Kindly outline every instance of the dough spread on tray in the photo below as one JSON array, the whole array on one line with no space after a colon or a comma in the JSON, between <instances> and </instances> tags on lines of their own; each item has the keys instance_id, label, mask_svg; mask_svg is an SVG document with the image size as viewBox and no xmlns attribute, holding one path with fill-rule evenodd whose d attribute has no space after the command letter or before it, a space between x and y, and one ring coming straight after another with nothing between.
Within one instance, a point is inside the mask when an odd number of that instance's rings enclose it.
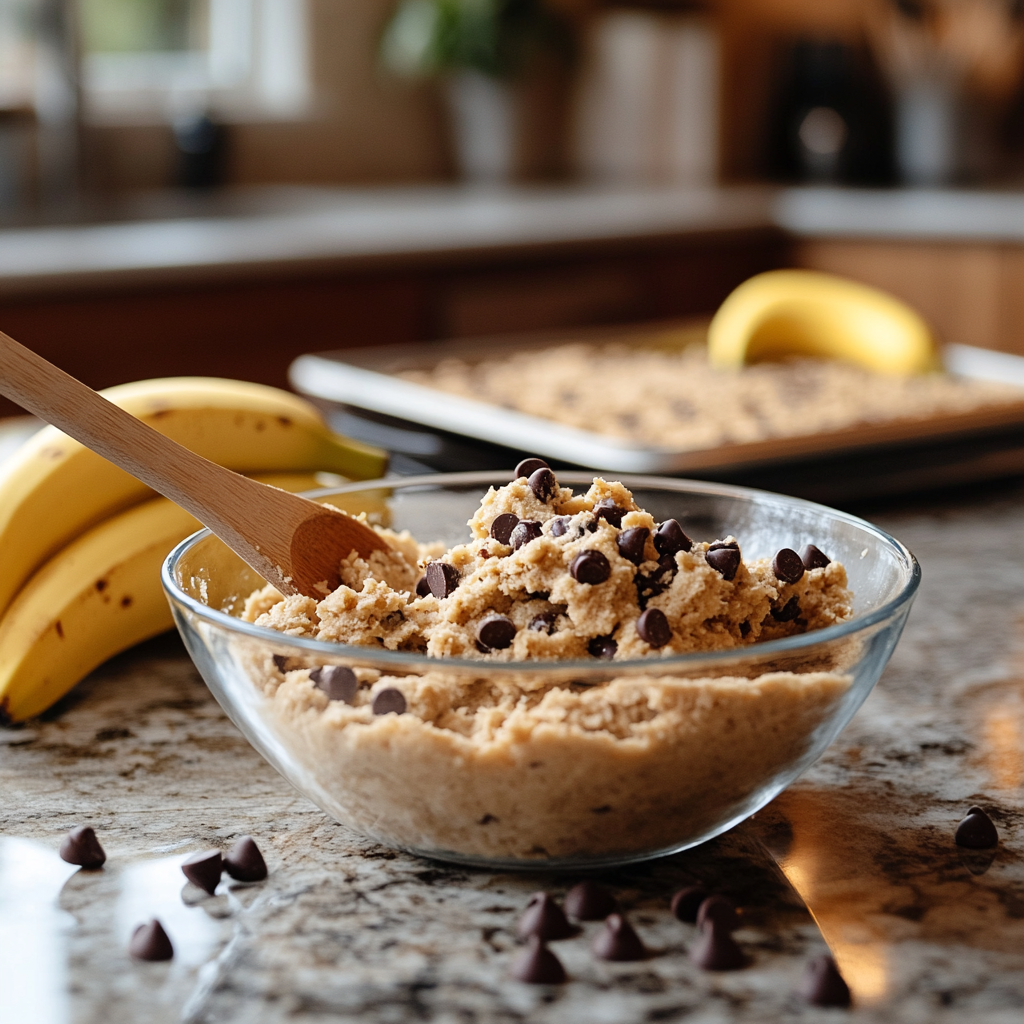
<instances>
[{"instance_id":1,"label":"dough spread on tray","mask_svg":"<svg viewBox=\"0 0 1024 1024\"><path fill-rule=\"evenodd\" d=\"M393 845L483 859L589 859L664 849L715 829L780 772L799 763L849 688L857 650L841 637L828 652L781 654L768 661L750 657L759 643L840 623L853 615L844 567L813 547L746 562L735 539L691 541L675 520L657 524L623 485L599 479L582 495L560 486L551 471L536 459L531 473L486 494L469 524L472 539L447 551L383 529L392 555L345 561L342 586L319 602L265 588L250 596L243 617L286 634L431 656L415 667L389 674L358 660L358 651L333 659L246 639L246 670L268 699L268 723L321 793L321 804L338 818ZM665 656L735 649L740 658L695 673Z\"/></svg>"},{"instance_id":2,"label":"dough spread on tray","mask_svg":"<svg viewBox=\"0 0 1024 1024\"><path fill-rule=\"evenodd\" d=\"M558 422L601 435L662 448L695 451L780 438L829 433L861 425L930 418L1024 401L1024 390L1014 386L970 380L939 373L902 376L879 374L844 362L808 359L756 364L737 370L717 369L708 363L705 346L696 344L675 352L619 343L603 344L574 343L475 362L446 357L430 370L407 370L400 377L432 388Z\"/></svg>"}]
</instances>

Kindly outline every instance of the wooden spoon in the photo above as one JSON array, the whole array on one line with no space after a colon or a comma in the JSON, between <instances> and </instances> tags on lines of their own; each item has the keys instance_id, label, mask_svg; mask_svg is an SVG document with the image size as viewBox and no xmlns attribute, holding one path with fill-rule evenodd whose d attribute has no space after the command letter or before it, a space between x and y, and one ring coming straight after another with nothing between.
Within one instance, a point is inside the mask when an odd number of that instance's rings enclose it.
<instances>
[{"instance_id":1,"label":"wooden spoon","mask_svg":"<svg viewBox=\"0 0 1024 1024\"><path fill-rule=\"evenodd\" d=\"M320 599L340 584L340 562L354 550L365 558L376 550L389 551L388 545L375 532L349 516L283 490L256 482L204 459L130 415L54 365L0 332L0 393L44 419L182 507L209 528L257 572L286 595L300 594Z\"/></svg>"}]
</instances>

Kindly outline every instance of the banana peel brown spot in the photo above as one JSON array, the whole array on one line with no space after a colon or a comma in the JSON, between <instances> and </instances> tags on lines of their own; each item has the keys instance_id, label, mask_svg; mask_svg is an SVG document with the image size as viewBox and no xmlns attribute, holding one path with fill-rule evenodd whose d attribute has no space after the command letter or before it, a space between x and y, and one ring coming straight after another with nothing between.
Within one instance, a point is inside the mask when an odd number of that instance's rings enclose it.
<instances>
[{"instance_id":1,"label":"banana peel brown spot","mask_svg":"<svg viewBox=\"0 0 1024 1024\"><path fill-rule=\"evenodd\" d=\"M120 604L122 608L126 608L130 607L133 602L133 598L129 595L126 595L122 597Z\"/></svg>"},{"instance_id":2,"label":"banana peel brown spot","mask_svg":"<svg viewBox=\"0 0 1024 1024\"><path fill-rule=\"evenodd\" d=\"M55 629L60 639L65 639L65 636L61 620L55 620Z\"/></svg>"}]
</instances>

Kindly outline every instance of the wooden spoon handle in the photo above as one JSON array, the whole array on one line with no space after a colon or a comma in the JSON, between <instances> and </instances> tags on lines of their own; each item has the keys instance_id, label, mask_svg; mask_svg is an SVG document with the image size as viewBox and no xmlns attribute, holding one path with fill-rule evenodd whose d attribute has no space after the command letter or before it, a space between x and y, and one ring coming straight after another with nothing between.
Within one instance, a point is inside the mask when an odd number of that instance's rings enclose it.
<instances>
[{"instance_id":1,"label":"wooden spoon handle","mask_svg":"<svg viewBox=\"0 0 1024 1024\"><path fill-rule=\"evenodd\" d=\"M61 430L187 510L222 539L252 567L285 594L300 593L323 596L323 588L314 587L319 580L336 581L339 560L354 548L364 554L387 547L378 536L355 520L300 497L254 481L208 461L147 425L0 331L0 392Z\"/></svg>"},{"instance_id":2,"label":"wooden spoon handle","mask_svg":"<svg viewBox=\"0 0 1024 1024\"><path fill-rule=\"evenodd\" d=\"M209 508L207 502L196 502L194 495L203 476L236 475L206 460L161 434L32 351L0 331L0 360L3 370L0 380L0 392L15 402L61 430L184 508L198 518Z\"/></svg>"}]
</instances>

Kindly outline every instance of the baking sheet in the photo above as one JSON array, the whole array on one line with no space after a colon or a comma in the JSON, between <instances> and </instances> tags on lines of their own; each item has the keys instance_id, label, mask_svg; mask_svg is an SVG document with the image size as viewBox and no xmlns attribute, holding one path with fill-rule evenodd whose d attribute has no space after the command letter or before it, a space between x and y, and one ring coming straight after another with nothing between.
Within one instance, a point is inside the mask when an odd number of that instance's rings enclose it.
<instances>
[{"instance_id":1,"label":"baking sheet","mask_svg":"<svg viewBox=\"0 0 1024 1024\"><path fill-rule=\"evenodd\" d=\"M429 369L442 359L453 357L471 361L573 341L595 343L623 341L643 347L680 348L703 339L707 324L690 321L615 328L355 349L303 356L293 363L289 374L294 387L308 395L340 404L356 415L367 410L378 424L377 443L381 443L381 431L405 429L400 441L422 446L427 457L437 445L434 437L461 437L483 444L542 456L553 462L621 473L653 473L737 478L759 468L808 463L875 452L919 449L922 445L948 447L951 456L969 464L972 456L954 447L957 441L999 438L1000 458L988 459L993 469L982 476L1024 471L1024 455L1007 454L1008 449L1024 448L1024 357L961 345L949 345L944 353L949 371L967 378L1017 384L1022 387L1022 402L921 419L857 425L843 430L693 450L665 448L611 438L513 410L437 390L396 377L403 369ZM925 474L930 480L936 467L924 459ZM907 464L905 468L910 479L919 466ZM404 450L398 442L385 445L393 450ZM429 428L416 439L417 429Z\"/></svg>"}]
</instances>

